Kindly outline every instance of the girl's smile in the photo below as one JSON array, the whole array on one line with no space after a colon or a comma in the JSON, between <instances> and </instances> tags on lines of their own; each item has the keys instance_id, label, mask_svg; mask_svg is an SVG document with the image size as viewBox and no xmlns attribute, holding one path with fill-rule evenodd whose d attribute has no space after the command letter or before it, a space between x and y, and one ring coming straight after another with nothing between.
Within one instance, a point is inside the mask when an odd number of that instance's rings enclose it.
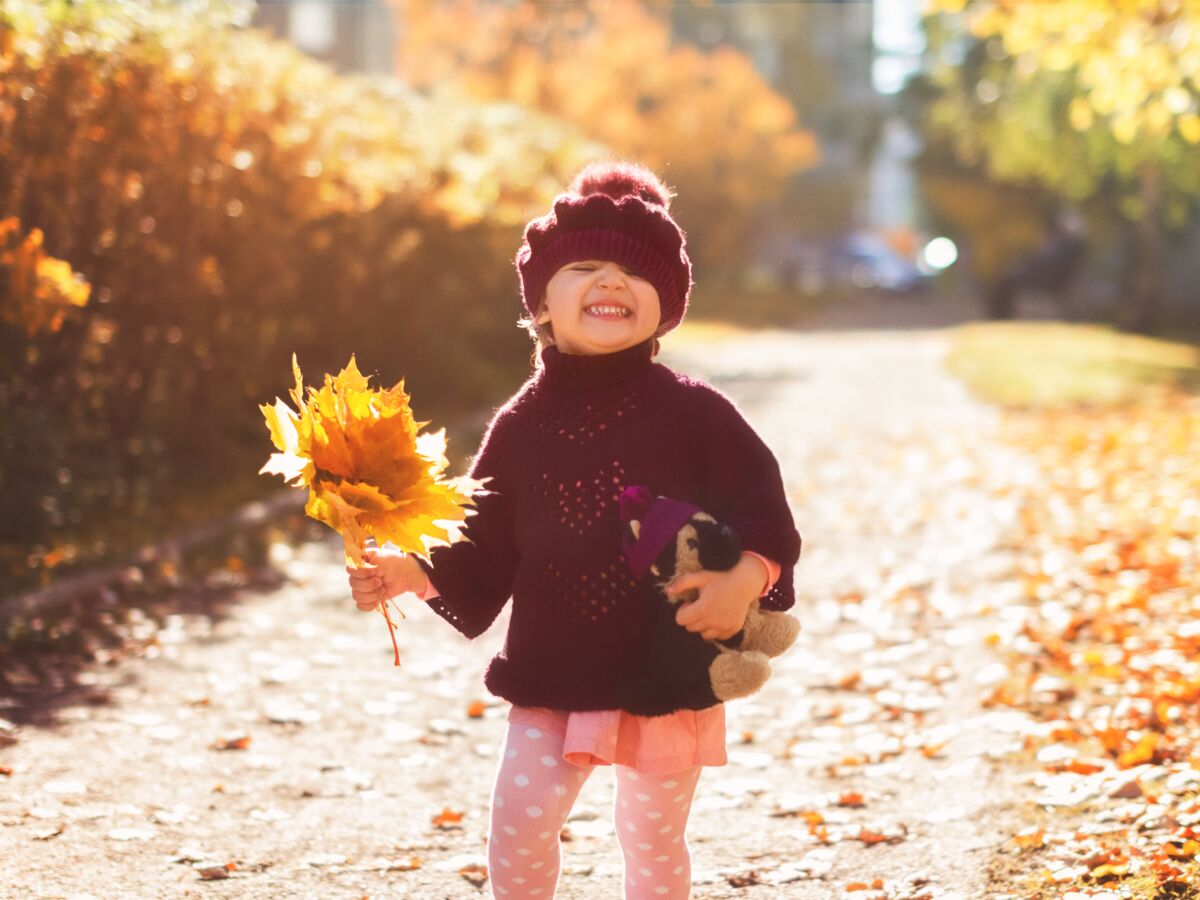
<instances>
[{"instance_id":1,"label":"girl's smile","mask_svg":"<svg viewBox=\"0 0 1200 900\"><path fill-rule=\"evenodd\" d=\"M614 303L607 303L605 304L596 304L585 307L584 312L589 315L601 318L627 318L632 314L630 310L623 305Z\"/></svg>"},{"instance_id":2,"label":"girl's smile","mask_svg":"<svg viewBox=\"0 0 1200 900\"><path fill-rule=\"evenodd\" d=\"M584 260L570 263L560 268L547 283L545 308L540 320L549 322L554 336L554 342L561 352L580 355L591 355L616 352L640 344L654 335L660 323L661 309L657 291L650 282L636 273L612 261Z\"/></svg>"}]
</instances>

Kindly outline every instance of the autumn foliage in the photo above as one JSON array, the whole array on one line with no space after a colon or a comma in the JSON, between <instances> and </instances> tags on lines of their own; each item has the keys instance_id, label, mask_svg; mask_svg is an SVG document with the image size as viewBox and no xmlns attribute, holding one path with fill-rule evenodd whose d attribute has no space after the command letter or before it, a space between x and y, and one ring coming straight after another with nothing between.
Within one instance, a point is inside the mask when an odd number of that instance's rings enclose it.
<instances>
[{"instance_id":1,"label":"autumn foliage","mask_svg":"<svg viewBox=\"0 0 1200 900\"><path fill-rule=\"evenodd\" d=\"M295 410L282 400L261 406L276 451L260 472L281 475L294 486L309 488L306 513L342 534L351 563L362 564L366 538L391 543L407 553L424 554L432 547L448 543L451 537L447 524L464 521L473 492L482 485L468 478L444 479L447 465L445 431L419 433L424 423L416 422L402 381L388 389L372 390L352 359L337 376L326 375L322 388L309 387L306 394L299 365L293 360L295 386L290 394Z\"/></svg>"},{"instance_id":2,"label":"autumn foliage","mask_svg":"<svg viewBox=\"0 0 1200 900\"><path fill-rule=\"evenodd\" d=\"M431 414L492 401L522 376L529 345L515 325L520 309L510 262L521 227L599 147L571 128L510 106L431 100L398 83L340 77L286 45L244 28L219 0L193 7L131 0L99 4L8 3L0 13L0 265L0 405L7 422L0 439L0 579L42 577L50 563L101 556L184 525L190 515L212 515L198 502L181 509L176 498L203 497L222 505L262 490L253 476L261 438L256 402L279 389L291 353L330 371L352 354L386 377L404 375ZM430 354L431 334L455 335ZM120 520L128 525L116 535L102 523Z\"/></svg>"},{"instance_id":3,"label":"autumn foliage","mask_svg":"<svg viewBox=\"0 0 1200 900\"><path fill-rule=\"evenodd\" d=\"M432 88L453 86L478 99L507 101L541 111L573 125L615 151L660 171L678 192L674 212L687 229L692 257L703 268L736 262L757 210L775 199L790 176L816 163L819 151L813 134L800 128L794 109L784 97L774 92L747 56L727 46L708 51L671 39L666 7L629 0L561 4L476 2L395 4L403 24L396 57L398 72L407 82Z\"/></svg>"},{"instance_id":4,"label":"autumn foliage","mask_svg":"<svg viewBox=\"0 0 1200 900\"><path fill-rule=\"evenodd\" d=\"M1071 859L1066 876L1050 883L1098 883L1137 875L1179 888L1200 847L1200 681L1195 662L1200 652L1200 599L1195 592L1200 565L1200 399L1166 390L1111 409L1010 413L1005 427L1012 441L1036 461L1043 476L1037 487L1016 494L1019 513L1014 543L1025 604L997 644L1006 652L1012 677L996 686L988 704L1025 710L1039 723L1027 743L1046 773L1043 803L1073 809L1085 804L1107 804L1105 819L1115 826L1094 835L1081 822L1074 832L1017 836L1026 849L1047 846L1052 858Z\"/></svg>"},{"instance_id":5,"label":"autumn foliage","mask_svg":"<svg viewBox=\"0 0 1200 900\"><path fill-rule=\"evenodd\" d=\"M294 409L281 399L260 406L276 451L259 473L277 474L296 487L309 489L305 513L342 534L348 564L362 566L368 537L410 553L426 555L431 547L448 544L456 536L481 483L466 477L444 478L447 463L445 431L419 433L425 424L416 421L401 381L389 389L372 390L353 359L337 376L326 375L323 387L305 389L298 361L293 357L294 388L290 393ZM401 663L394 625L385 600L378 606L389 626L396 665Z\"/></svg>"},{"instance_id":6,"label":"autumn foliage","mask_svg":"<svg viewBox=\"0 0 1200 900\"><path fill-rule=\"evenodd\" d=\"M1114 242L1114 251L1132 249L1124 290L1122 319L1142 329L1154 322L1165 297L1166 233L1186 229L1200 210L1200 166L1195 165L1200 141L1200 14L1195 4L1166 0L1080 0L1068 3L1036 3L1007 0L931 0L924 22L928 47L919 118L927 140L963 168L1015 189L1037 188L1057 204L1086 204L1124 234ZM989 242L988 228L968 230L974 241ZM1003 220L999 208L992 221Z\"/></svg>"},{"instance_id":7,"label":"autumn foliage","mask_svg":"<svg viewBox=\"0 0 1200 900\"><path fill-rule=\"evenodd\" d=\"M43 247L44 234L36 228L24 235L18 219L11 217L0 222L0 290L8 300L0 309L0 315L8 326L24 330L28 338L32 339L44 332L56 332L61 329L64 319L72 308L86 306L91 288L82 277L73 272L69 264L46 254Z\"/></svg>"}]
</instances>

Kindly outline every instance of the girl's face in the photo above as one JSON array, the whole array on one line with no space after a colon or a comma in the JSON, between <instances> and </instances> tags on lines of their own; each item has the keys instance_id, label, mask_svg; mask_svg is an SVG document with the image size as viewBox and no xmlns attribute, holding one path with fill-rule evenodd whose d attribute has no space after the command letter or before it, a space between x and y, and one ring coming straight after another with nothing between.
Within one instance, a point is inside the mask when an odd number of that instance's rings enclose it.
<instances>
[{"instance_id":1,"label":"girl's face","mask_svg":"<svg viewBox=\"0 0 1200 900\"><path fill-rule=\"evenodd\" d=\"M550 279L546 287L545 310L539 318L540 322L550 321L555 344L561 352L580 355L593 355L617 352L644 342L654 335L660 321L661 311L658 293L650 282L612 261L585 260L569 263L558 270Z\"/></svg>"}]
</instances>

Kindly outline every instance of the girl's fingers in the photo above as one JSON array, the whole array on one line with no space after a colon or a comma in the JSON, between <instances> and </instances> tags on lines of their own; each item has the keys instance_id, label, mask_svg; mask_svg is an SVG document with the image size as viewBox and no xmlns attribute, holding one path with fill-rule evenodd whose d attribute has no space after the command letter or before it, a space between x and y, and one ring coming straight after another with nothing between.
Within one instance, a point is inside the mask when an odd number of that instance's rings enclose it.
<instances>
[{"instance_id":1,"label":"girl's fingers","mask_svg":"<svg viewBox=\"0 0 1200 900\"><path fill-rule=\"evenodd\" d=\"M666 593L671 596L693 589L701 589L707 586L712 577L713 573L703 570L677 576L667 587Z\"/></svg>"}]
</instances>

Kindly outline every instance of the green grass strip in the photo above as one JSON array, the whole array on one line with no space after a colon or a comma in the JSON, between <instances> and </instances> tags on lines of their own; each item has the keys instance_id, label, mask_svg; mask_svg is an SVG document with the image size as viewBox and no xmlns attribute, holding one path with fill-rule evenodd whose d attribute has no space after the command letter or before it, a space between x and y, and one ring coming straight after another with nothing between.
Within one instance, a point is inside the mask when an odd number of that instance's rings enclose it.
<instances>
[{"instance_id":1,"label":"green grass strip","mask_svg":"<svg viewBox=\"0 0 1200 900\"><path fill-rule=\"evenodd\" d=\"M1106 406L1134 400L1148 391L1163 386L1200 392L1200 346L1121 333L1108 327L1047 322L975 323L955 329L946 362L948 370L984 399L1010 407L1049 408L1077 405Z\"/></svg>"}]
</instances>

